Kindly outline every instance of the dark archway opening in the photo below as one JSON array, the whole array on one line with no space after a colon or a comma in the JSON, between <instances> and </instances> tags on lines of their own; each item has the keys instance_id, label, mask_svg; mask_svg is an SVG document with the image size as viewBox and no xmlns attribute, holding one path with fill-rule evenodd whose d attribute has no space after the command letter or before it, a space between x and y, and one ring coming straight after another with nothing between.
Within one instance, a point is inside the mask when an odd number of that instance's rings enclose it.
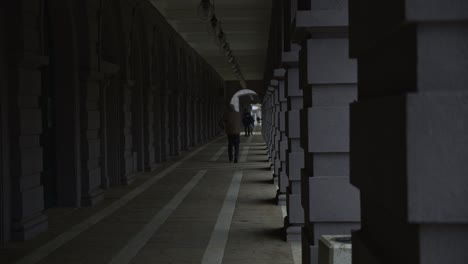
<instances>
[{"instance_id":1,"label":"dark archway opening","mask_svg":"<svg viewBox=\"0 0 468 264\"><path fill-rule=\"evenodd\" d=\"M44 204L45 208L50 208L57 205L57 170L56 166L57 162L56 157L56 111L56 96L55 87L53 83L55 70L54 45L51 33L51 25L49 7L49 1L45 0L43 3L43 47L44 55L49 58L49 65L42 70L42 94L41 98L42 118L42 124L43 132L41 136L41 144L43 147L43 171L41 177L41 183L44 188Z\"/></svg>"},{"instance_id":2,"label":"dark archway opening","mask_svg":"<svg viewBox=\"0 0 468 264\"><path fill-rule=\"evenodd\" d=\"M145 106L144 97L144 90L142 78L143 65L142 64L141 35L139 30L136 30L139 25L134 28L132 46L130 57L130 73L131 78L134 82L134 84L131 88L131 96L132 100L131 105L131 111L132 115L131 124L132 138L133 166L134 172L144 170L145 151L144 132L144 110Z\"/></svg>"},{"instance_id":3,"label":"dark archway opening","mask_svg":"<svg viewBox=\"0 0 468 264\"><path fill-rule=\"evenodd\" d=\"M107 156L107 167L106 169L110 186L117 186L124 183L125 167L124 151L125 139L123 131L125 120L125 116L122 109L124 104L123 99L124 88L122 82L125 78L125 68L121 66L125 64L124 48L120 46L122 42L122 32L117 31L121 29L120 10L117 2L111 1L106 1L102 11L102 16L101 51L102 57L105 62L119 68L119 72L117 74L110 76L109 83L106 89L105 97L106 103L105 108L101 111L104 111L105 119L104 127L105 125L106 141L105 152Z\"/></svg>"}]
</instances>

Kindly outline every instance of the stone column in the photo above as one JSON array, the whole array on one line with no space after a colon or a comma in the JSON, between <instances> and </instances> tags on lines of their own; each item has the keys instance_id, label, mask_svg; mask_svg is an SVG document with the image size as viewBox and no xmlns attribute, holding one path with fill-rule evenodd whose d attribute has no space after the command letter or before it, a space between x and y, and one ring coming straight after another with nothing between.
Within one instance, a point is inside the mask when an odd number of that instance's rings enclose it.
<instances>
[{"instance_id":1,"label":"stone column","mask_svg":"<svg viewBox=\"0 0 468 264\"><path fill-rule=\"evenodd\" d=\"M211 139L212 117L211 106L211 98L209 97L208 96L205 107L206 111L206 130L207 137L206 135L207 142L210 138Z\"/></svg>"},{"instance_id":2,"label":"stone column","mask_svg":"<svg viewBox=\"0 0 468 264\"><path fill-rule=\"evenodd\" d=\"M179 95L174 91L170 91L170 94L168 98L169 102L169 114L168 112L169 118L168 122L169 124L169 148L170 146L169 154L172 158L178 155L179 153L178 151L180 139L179 118Z\"/></svg>"},{"instance_id":3,"label":"stone column","mask_svg":"<svg viewBox=\"0 0 468 264\"><path fill-rule=\"evenodd\" d=\"M207 127L207 108L206 106L207 102L206 95L204 95L204 97L200 99L200 112L201 118L200 116L201 134L201 140L204 144L205 141L206 143L208 130Z\"/></svg>"},{"instance_id":4,"label":"stone column","mask_svg":"<svg viewBox=\"0 0 468 264\"><path fill-rule=\"evenodd\" d=\"M197 140L198 134L198 124L197 105L197 101L195 96L194 95L191 99L191 113L190 113L192 117L192 132L190 136L191 140L191 147L193 147L197 145L198 139Z\"/></svg>"},{"instance_id":5,"label":"stone column","mask_svg":"<svg viewBox=\"0 0 468 264\"><path fill-rule=\"evenodd\" d=\"M130 184L134 179L136 169L135 162L136 156L133 151L133 144L132 125L133 121L132 116L132 88L135 84L134 81L128 80L124 80L123 87L123 99L122 97L123 111L124 119L122 124L123 136L123 162L122 166L123 168L121 178L121 183L125 185Z\"/></svg>"},{"instance_id":6,"label":"stone column","mask_svg":"<svg viewBox=\"0 0 468 264\"><path fill-rule=\"evenodd\" d=\"M16 150L11 152L10 167L11 178L12 200L11 216L12 218L12 238L15 240L25 240L33 237L39 233L47 229L47 217L43 214L44 206L44 190L41 184L41 174L43 170L43 148L40 144L40 136L42 132L42 118L41 109L39 103L39 97L41 94L41 73L39 68L47 65L47 57L28 55L24 54L22 58L18 58L16 62L17 67L15 67L10 75L18 86L10 86L9 97L15 99L10 101L9 107L10 119L9 127L10 129L10 146Z\"/></svg>"},{"instance_id":7,"label":"stone column","mask_svg":"<svg viewBox=\"0 0 468 264\"><path fill-rule=\"evenodd\" d=\"M161 130L161 157L162 161L166 161L169 159L170 151L170 145L169 140L170 142L169 136L171 132L170 130L169 123L169 104L170 104L169 100L169 96L168 91L165 90L161 91L161 110L160 114Z\"/></svg>"},{"instance_id":8,"label":"stone column","mask_svg":"<svg viewBox=\"0 0 468 264\"><path fill-rule=\"evenodd\" d=\"M274 88L270 87L269 87L267 91L265 108L264 133L266 139L267 149L267 153L272 166L273 166L273 162L272 155L274 150L273 147L273 134L274 128L273 123L274 109L273 98L273 94Z\"/></svg>"},{"instance_id":9,"label":"stone column","mask_svg":"<svg viewBox=\"0 0 468 264\"><path fill-rule=\"evenodd\" d=\"M183 113L182 113L184 121L183 122L183 145L182 150L188 150L190 147L190 137L191 129L190 127L192 122L189 110L190 108L190 103L191 101L188 93L185 93L182 99L183 106Z\"/></svg>"},{"instance_id":10,"label":"stone column","mask_svg":"<svg viewBox=\"0 0 468 264\"><path fill-rule=\"evenodd\" d=\"M46 67L49 61L48 57L41 56L41 46L39 40L39 32L38 21L33 19L39 15L38 9L27 5L20 10L8 10L11 5L2 2L0 13L1 30L0 35L2 37L0 49L1 57L0 68L2 80L0 80L1 101L1 130L0 134L1 158L0 179L2 189L0 195L2 215L0 215L1 240L8 239L24 240L32 237L47 229L47 217L43 214L44 206L44 188L41 182L41 174L44 170L43 161L43 153L44 149L41 143L42 124L43 120L40 103L42 83L41 68ZM7 26L8 21L16 21L16 23L11 23Z\"/></svg>"},{"instance_id":11,"label":"stone column","mask_svg":"<svg viewBox=\"0 0 468 264\"><path fill-rule=\"evenodd\" d=\"M9 109L10 115L10 146L16 149L11 152L10 162L12 197L12 238L16 240L25 240L33 237L39 233L47 229L47 217L43 214L44 206L44 190L41 184L41 174L43 170L43 148L40 144L40 136L42 132L42 118L41 109L39 103L39 97L41 94L41 73L39 68L47 65L47 57L24 55L25 57L17 61L19 67L14 69L13 78L18 85L17 87L10 86L9 97L17 99L10 101Z\"/></svg>"},{"instance_id":12,"label":"stone column","mask_svg":"<svg viewBox=\"0 0 468 264\"><path fill-rule=\"evenodd\" d=\"M303 263L318 264L318 240L321 235L348 234L354 229L359 227L359 195L357 189L349 183L349 105L356 97L357 70L355 61L348 58L347 19L347 1L328 1L322 2L310 1L309 10L299 10L296 14L295 34L296 41L302 45L300 53L300 84L303 91L303 108L301 112L301 145L304 150L305 160L301 178L302 186L302 205L304 209L304 225L302 237L303 245Z\"/></svg>"},{"instance_id":13,"label":"stone column","mask_svg":"<svg viewBox=\"0 0 468 264\"><path fill-rule=\"evenodd\" d=\"M184 114L186 118L185 127L184 139L185 143L184 149L187 150L192 147L191 136L193 132L192 125L193 121L191 112L192 102L191 96L188 93L184 98L184 103L185 105L184 110Z\"/></svg>"},{"instance_id":14,"label":"stone column","mask_svg":"<svg viewBox=\"0 0 468 264\"><path fill-rule=\"evenodd\" d=\"M101 181L100 179L101 184L100 185L102 189L108 189L111 184L111 180L109 176L108 170L110 163L110 154L107 152L109 144L109 123L107 110L108 108L108 100L111 81L112 76L117 72L118 66L105 61L101 61L103 67L101 68L103 76L99 83L100 87L100 93L99 113L101 121L101 127L99 131L101 135L100 146L101 158L100 162L101 168L100 173Z\"/></svg>"},{"instance_id":15,"label":"stone column","mask_svg":"<svg viewBox=\"0 0 468 264\"><path fill-rule=\"evenodd\" d=\"M109 77L108 75L109 81L103 88L105 92L101 95L105 97L101 113L104 129L100 132L104 134L104 140L102 143L103 152L105 156L103 163L106 169L102 171L102 182L108 181L110 186L119 186L122 182L122 176L124 173L124 155L125 142L123 136L125 132L123 126L126 117L123 102L123 88L122 81L117 76ZM114 65L117 71L117 65Z\"/></svg>"},{"instance_id":16,"label":"stone column","mask_svg":"<svg viewBox=\"0 0 468 264\"><path fill-rule=\"evenodd\" d=\"M175 110L176 122L176 134L177 134L175 150L176 150L176 155L179 156L182 149L183 139L183 130L182 132L183 124L182 126L183 118L183 96L184 96L182 92L178 92L176 96L176 106Z\"/></svg>"},{"instance_id":17,"label":"stone column","mask_svg":"<svg viewBox=\"0 0 468 264\"><path fill-rule=\"evenodd\" d=\"M156 114L154 105L156 104L155 99L156 88L154 85L150 85L147 87L145 87L144 96L143 100L145 101L144 106L144 143L144 171L151 171L155 170L157 166L157 162L156 145L156 139L155 122L156 124L155 116Z\"/></svg>"},{"instance_id":18,"label":"stone column","mask_svg":"<svg viewBox=\"0 0 468 264\"><path fill-rule=\"evenodd\" d=\"M144 158L145 150L144 134L145 126L145 117L144 113L145 103L144 89L147 89L139 79L134 81L131 87L132 98L131 107L132 118L131 119L131 135L133 143L132 142L133 165L133 172L135 173L144 171L144 164L145 156Z\"/></svg>"},{"instance_id":19,"label":"stone column","mask_svg":"<svg viewBox=\"0 0 468 264\"><path fill-rule=\"evenodd\" d=\"M174 119L173 120L174 137L173 142L173 151L172 156L176 156L180 155L181 145L182 134L181 127L181 99L182 95L178 92L174 93L172 102L173 104L172 115Z\"/></svg>"},{"instance_id":20,"label":"stone column","mask_svg":"<svg viewBox=\"0 0 468 264\"><path fill-rule=\"evenodd\" d=\"M161 88L157 86L152 90L153 104L153 129L154 133L153 138L153 145L156 165L162 162L162 135L163 133L161 124L162 124L161 120L162 116L161 111L161 102L162 102L160 93L162 92L160 90Z\"/></svg>"},{"instance_id":21,"label":"stone column","mask_svg":"<svg viewBox=\"0 0 468 264\"><path fill-rule=\"evenodd\" d=\"M207 100L206 104L207 118L207 139L211 139L212 137L212 124L213 118L212 103L212 99L210 96Z\"/></svg>"},{"instance_id":22,"label":"stone column","mask_svg":"<svg viewBox=\"0 0 468 264\"><path fill-rule=\"evenodd\" d=\"M81 202L83 206L93 206L103 198L103 191L101 187L102 183L102 176L101 171L103 166L102 162L103 158L101 144L103 134L100 131L103 123L101 119L101 103L104 98L102 94L101 82L104 78L104 74L90 70L80 74L81 90L81 130L86 133L81 133L81 196Z\"/></svg>"},{"instance_id":23,"label":"stone column","mask_svg":"<svg viewBox=\"0 0 468 264\"><path fill-rule=\"evenodd\" d=\"M9 119L8 110L9 106L8 93L8 80L7 53L5 45L6 45L5 41L0 41L0 244L6 241L10 240L11 210L11 182L10 167L9 146L10 142L9 137ZM2 37L6 36L6 23L5 4L1 3L0 7L3 7L0 11L0 36Z\"/></svg>"},{"instance_id":24,"label":"stone column","mask_svg":"<svg viewBox=\"0 0 468 264\"><path fill-rule=\"evenodd\" d=\"M281 136L279 126L279 119L281 110L281 106L279 88L279 83L277 80L273 80L269 83L274 89L272 94L273 112L273 118L272 123L273 127L272 136L272 155L273 177L273 181L279 181L280 168L279 147ZM279 182L276 183L279 184Z\"/></svg>"},{"instance_id":25,"label":"stone column","mask_svg":"<svg viewBox=\"0 0 468 264\"><path fill-rule=\"evenodd\" d=\"M301 202L302 191L301 188L301 171L304 167L304 152L300 144L300 111L303 105L303 93L299 86L299 70L298 66L299 60L299 55L298 51L291 51L283 54L283 63L287 70L285 79L286 89L286 93L288 108L286 116L286 133L288 140L288 148L286 160L286 166L287 177L289 182L287 190L287 216L285 220L286 238L289 241L301 241L301 236L302 228L304 224L304 214Z\"/></svg>"},{"instance_id":26,"label":"stone column","mask_svg":"<svg viewBox=\"0 0 468 264\"><path fill-rule=\"evenodd\" d=\"M432 263L468 263L468 208L466 202L468 198L468 66L468 1L385 1L380 4L365 0L351 0L350 5L351 55L358 59L359 75L359 100L351 106L351 182L360 189L362 209L362 229L353 234L353 263L409 263L413 264Z\"/></svg>"},{"instance_id":27,"label":"stone column","mask_svg":"<svg viewBox=\"0 0 468 264\"><path fill-rule=\"evenodd\" d=\"M194 107L195 111L195 135L196 145L200 144L202 139L202 135L201 137L202 132L202 128L201 109L201 100L199 96L198 96L194 99L195 101Z\"/></svg>"},{"instance_id":28,"label":"stone column","mask_svg":"<svg viewBox=\"0 0 468 264\"><path fill-rule=\"evenodd\" d=\"M287 98L285 92L285 83L284 79L285 75L285 69L277 69L274 71L274 75L278 80L278 99L277 128L278 136L277 149L277 170L278 179L277 202L278 205L286 205L286 193L289 182L288 181L286 167L286 156L288 148L288 139L286 135L286 124L287 102ZM276 174L276 168L275 171Z\"/></svg>"},{"instance_id":29,"label":"stone column","mask_svg":"<svg viewBox=\"0 0 468 264\"><path fill-rule=\"evenodd\" d=\"M211 137L213 138L216 136L217 132L217 115L216 98L214 97L212 98L211 109L211 115L212 119L211 124Z\"/></svg>"}]
</instances>

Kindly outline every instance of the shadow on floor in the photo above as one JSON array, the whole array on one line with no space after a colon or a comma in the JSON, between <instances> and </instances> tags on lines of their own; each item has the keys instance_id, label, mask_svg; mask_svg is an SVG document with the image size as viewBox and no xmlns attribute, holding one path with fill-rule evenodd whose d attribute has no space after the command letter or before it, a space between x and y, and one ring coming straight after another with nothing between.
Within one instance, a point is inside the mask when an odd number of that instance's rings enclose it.
<instances>
[{"instance_id":1,"label":"shadow on floor","mask_svg":"<svg viewBox=\"0 0 468 264\"><path fill-rule=\"evenodd\" d=\"M267 184L273 184L273 180L271 179L260 179L262 180L257 180L247 181L251 183ZM264 169L260 169L258 170L262 170Z\"/></svg>"},{"instance_id":2,"label":"shadow on floor","mask_svg":"<svg viewBox=\"0 0 468 264\"><path fill-rule=\"evenodd\" d=\"M271 171L271 168L269 167L263 167L259 168L250 168L248 169L254 170L267 171Z\"/></svg>"},{"instance_id":3,"label":"shadow on floor","mask_svg":"<svg viewBox=\"0 0 468 264\"><path fill-rule=\"evenodd\" d=\"M254 231L258 237L264 237L268 239L281 241L285 241L286 236L283 228L275 228L271 229L263 229Z\"/></svg>"},{"instance_id":4,"label":"shadow on floor","mask_svg":"<svg viewBox=\"0 0 468 264\"><path fill-rule=\"evenodd\" d=\"M255 199L249 200L249 202L255 204L272 205L277 205L277 199L275 198L269 198L267 199Z\"/></svg>"}]
</instances>

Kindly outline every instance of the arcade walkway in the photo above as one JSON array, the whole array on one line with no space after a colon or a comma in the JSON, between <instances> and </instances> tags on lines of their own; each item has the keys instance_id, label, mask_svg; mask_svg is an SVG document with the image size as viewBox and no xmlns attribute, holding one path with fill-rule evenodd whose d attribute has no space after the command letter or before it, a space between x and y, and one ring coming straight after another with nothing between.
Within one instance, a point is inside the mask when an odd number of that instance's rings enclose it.
<instances>
[{"instance_id":1,"label":"arcade walkway","mask_svg":"<svg viewBox=\"0 0 468 264\"><path fill-rule=\"evenodd\" d=\"M271 171L262 137L257 127L254 137L241 137L240 163L236 164L227 162L225 138L218 138L184 154L177 160L150 174L141 174L135 182L129 186L111 189L106 194L104 201L94 208L66 209L53 208L48 211L49 227L47 232L28 242L10 243L0 252L0 263L41 263L45 264L100 263L241 263L300 263L293 261L293 246L284 241L282 229L283 219L281 207L275 205L276 186L271 183Z\"/></svg>"}]
</instances>

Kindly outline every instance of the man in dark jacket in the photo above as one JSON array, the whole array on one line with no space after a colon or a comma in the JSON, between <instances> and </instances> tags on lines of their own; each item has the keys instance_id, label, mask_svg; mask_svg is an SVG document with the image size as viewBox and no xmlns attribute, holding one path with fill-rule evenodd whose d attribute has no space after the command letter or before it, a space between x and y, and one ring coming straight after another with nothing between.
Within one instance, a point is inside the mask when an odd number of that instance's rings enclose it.
<instances>
[{"instance_id":1,"label":"man in dark jacket","mask_svg":"<svg viewBox=\"0 0 468 264\"><path fill-rule=\"evenodd\" d=\"M239 112L235 111L234 105L229 105L227 110L224 114L223 120L224 122L224 128L228 138L228 150L229 160L231 163L234 159L234 163L238 162L239 149L240 139L240 126L241 120ZM232 152L234 148L234 153Z\"/></svg>"}]
</instances>

